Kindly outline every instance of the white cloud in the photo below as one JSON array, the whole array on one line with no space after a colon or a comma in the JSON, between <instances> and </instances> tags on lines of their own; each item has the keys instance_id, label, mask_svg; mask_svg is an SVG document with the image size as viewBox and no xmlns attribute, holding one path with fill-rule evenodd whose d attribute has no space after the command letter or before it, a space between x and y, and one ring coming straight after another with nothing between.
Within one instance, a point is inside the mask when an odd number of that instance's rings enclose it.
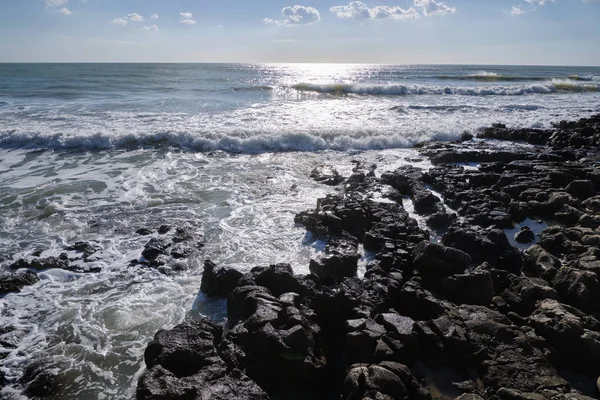
<instances>
[{"instance_id":1,"label":"white cloud","mask_svg":"<svg viewBox=\"0 0 600 400\"><path fill-rule=\"evenodd\" d=\"M130 21L135 22L140 22L144 21L144 17L136 13L132 13L127 16L127 17Z\"/></svg>"},{"instance_id":2,"label":"white cloud","mask_svg":"<svg viewBox=\"0 0 600 400\"><path fill-rule=\"evenodd\" d=\"M111 21L110 22L111 24L122 25L120 26L125 26L129 23L128 22L126 19L122 18L118 18Z\"/></svg>"},{"instance_id":3,"label":"white cloud","mask_svg":"<svg viewBox=\"0 0 600 400\"><path fill-rule=\"evenodd\" d=\"M142 29L142 30L147 31L151 33L152 32L158 32L160 31L157 25L153 24L155 25L148 26L144 26Z\"/></svg>"},{"instance_id":4,"label":"white cloud","mask_svg":"<svg viewBox=\"0 0 600 400\"><path fill-rule=\"evenodd\" d=\"M179 23L191 25L196 24L196 22L193 18L193 14L190 12L180 12L180 16Z\"/></svg>"},{"instance_id":5,"label":"white cloud","mask_svg":"<svg viewBox=\"0 0 600 400\"><path fill-rule=\"evenodd\" d=\"M154 14L152 14L150 18L153 19L159 19L159 15L156 13Z\"/></svg>"},{"instance_id":6,"label":"white cloud","mask_svg":"<svg viewBox=\"0 0 600 400\"><path fill-rule=\"evenodd\" d=\"M312 7L307 7L299 5L296 5L292 7L288 6L283 8L281 12L283 19L279 20L274 20L266 17L263 22L280 26L284 26L305 25L319 22L321 18L319 11Z\"/></svg>"},{"instance_id":7,"label":"white cloud","mask_svg":"<svg viewBox=\"0 0 600 400\"><path fill-rule=\"evenodd\" d=\"M65 15L70 15L73 13L70 10L65 7L64 7L60 9L59 12Z\"/></svg>"},{"instance_id":8,"label":"white cloud","mask_svg":"<svg viewBox=\"0 0 600 400\"><path fill-rule=\"evenodd\" d=\"M456 12L456 7L450 7L441 2L437 2L434 0L414 0L414 5L423 9L423 13L425 16L442 15L447 14L451 14Z\"/></svg>"},{"instance_id":9,"label":"white cloud","mask_svg":"<svg viewBox=\"0 0 600 400\"><path fill-rule=\"evenodd\" d=\"M554 2L556 1L554 0L525 0L525 2L526 2L533 5L537 5L541 6L547 3L547 1Z\"/></svg>"},{"instance_id":10,"label":"white cloud","mask_svg":"<svg viewBox=\"0 0 600 400\"><path fill-rule=\"evenodd\" d=\"M512 6L512 8L510 14L515 15L521 15L525 13L527 11L525 11L519 6Z\"/></svg>"},{"instance_id":11,"label":"white cloud","mask_svg":"<svg viewBox=\"0 0 600 400\"><path fill-rule=\"evenodd\" d=\"M413 8L406 10L400 7L378 6L370 8L360 1L354 1L345 6L339 6L331 7L330 11L335 14L339 18L343 18L360 20L375 19L399 19L418 18L418 12Z\"/></svg>"},{"instance_id":12,"label":"white cloud","mask_svg":"<svg viewBox=\"0 0 600 400\"><path fill-rule=\"evenodd\" d=\"M67 3L70 0L45 0L45 2L46 6L51 7L59 7Z\"/></svg>"}]
</instances>

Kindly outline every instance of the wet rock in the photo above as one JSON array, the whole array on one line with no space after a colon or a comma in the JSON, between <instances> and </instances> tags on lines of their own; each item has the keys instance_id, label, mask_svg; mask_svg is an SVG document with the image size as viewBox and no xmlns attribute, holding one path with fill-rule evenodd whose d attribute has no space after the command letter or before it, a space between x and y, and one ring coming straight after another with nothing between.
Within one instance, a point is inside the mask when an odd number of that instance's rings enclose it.
<instances>
[{"instance_id":1,"label":"wet rock","mask_svg":"<svg viewBox=\"0 0 600 400\"><path fill-rule=\"evenodd\" d=\"M202 277L200 289L208 296L227 296L236 286L243 274L239 271L231 268L219 267L210 260L206 260L204 263L204 271Z\"/></svg>"},{"instance_id":2,"label":"wet rock","mask_svg":"<svg viewBox=\"0 0 600 400\"><path fill-rule=\"evenodd\" d=\"M86 258L98 251L102 248L98 245L87 242L80 241L71 246L69 246L64 250L82 252Z\"/></svg>"},{"instance_id":3,"label":"wet rock","mask_svg":"<svg viewBox=\"0 0 600 400\"><path fill-rule=\"evenodd\" d=\"M96 273L102 270L98 267L91 267L84 265L82 266L70 263L69 257L66 253L62 253L57 257L35 258L30 260L24 259L20 259L10 265L10 269L21 269L25 268L40 271L48 269L63 269L69 271L81 273Z\"/></svg>"},{"instance_id":4,"label":"wet rock","mask_svg":"<svg viewBox=\"0 0 600 400\"><path fill-rule=\"evenodd\" d=\"M32 285L38 282L40 280L35 273L30 271L26 271L22 273L17 273L2 275L0 275L0 295L12 292L20 292L23 287Z\"/></svg>"},{"instance_id":5,"label":"wet rock","mask_svg":"<svg viewBox=\"0 0 600 400\"><path fill-rule=\"evenodd\" d=\"M535 240L535 236L532 230L528 227L523 227L519 232L515 233L514 238L516 242L523 244L527 244L532 242Z\"/></svg>"},{"instance_id":6,"label":"wet rock","mask_svg":"<svg viewBox=\"0 0 600 400\"><path fill-rule=\"evenodd\" d=\"M350 235L344 235L331 238L323 256L316 260L311 260L309 267L310 271L319 278L322 283L329 284L339 282L345 278L356 276L359 256L358 253L358 240L354 237Z\"/></svg>"},{"instance_id":7,"label":"wet rock","mask_svg":"<svg viewBox=\"0 0 600 400\"><path fill-rule=\"evenodd\" d=\"M142 255L147 261L151 262L155 261L161 255L166 255L171 244L168 240L160 238L153 238L144 246L144 250L142 251Z\"/></svg>"},{"instance_id":8,"label":"wet rock","mask_svg":"<svg viewBox=\"0 0 600 400\"><path fill-rule=\"evenodd\" d=\"M146 236L151 234L154 232L151 229L147 228L141 228L136 231L136 234L143 236Z\"/></svg>"},{"instance_id":9,"label":"wet rock","mask_svg":"<svg viewBox=\"0 0 600 400\"><path fill-rule=\"evenodd\" d=\"M460 250L451 247L447 247L426 241L423 241L416 246L414 250L414 258L413 263L416 268L424 279L431 281L446 277L450 275L463 272L471 263L471 257L466 253Z\"/></svg>"},{"instance_id":10,"label":"wet rock","mask_svg":"<svg viewBox=\"0 0 600 400\"><path fill-rule=\"evenodd\" d=\"M330 165L321 165L312 170L310 176L312 178L316 181L322 183L326 185L334 186L341 183L345 180L334 167Z\"/></svg>"},{"instance_id":11,"label":"wet rock","mask_svg":"<svg viewBox=\"0 0 600 400\"><path fill-rule=\"evenodd\" d=\"M172 226L168 225L162 225L158 228L157 232L162 235L166 234L167 233L172 229Z\"/></svg>"}]
</instances>

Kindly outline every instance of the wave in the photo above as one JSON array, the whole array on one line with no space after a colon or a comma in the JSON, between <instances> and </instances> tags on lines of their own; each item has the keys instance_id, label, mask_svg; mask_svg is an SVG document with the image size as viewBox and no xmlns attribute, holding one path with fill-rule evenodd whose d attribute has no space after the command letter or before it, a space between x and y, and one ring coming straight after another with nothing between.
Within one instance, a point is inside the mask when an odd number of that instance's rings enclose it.
<instances>
[{"instance_id":1,"label":"wave","mask_svg":"<svg viewBox=\"0 0 600 400\"><path fill-rule=\"evenodd\" d=\"M176 149L201 152L221 151L237 154L257 154L269 152L311 152L331 150L339 151L366 150L378 150L411 147L417 143L427 139L446 140L456 139L461 133L430 133L426 136L416 134L412 137L401 133L393 134L386 132L352 132L302 133L258 134L246 137L242 137L226 134L198 135L194 133L169 131L139 135L131 134L116 136L102 134L70 136L59 134L47 134L10 131L0 134L0 148L7 150L56 150L79 151L128 150L144 148L157 149Z\"/></svg>"},{"instance_id":2,"label":"wave","mask_svg":"<svg viewBox=\"0 0 600 400\"><path fill-rule=\"evenodd\" d=\"M338 84L316 84L302 83L292 86L294 90L336 95L372 95L395 96L418 95L454 95L477 96L514 96L530 94L538 94L596 92L600 92L600 84L590 83L583 84L575 82L556 80L545 84L524 85L512 86L478 87L449 87L390 84L386 85Z\"/></svg>"},{"instance_id":3,"label":"wave","mask_svg":"<svg viewBox=\"0 0 600 400\"><path fill-rule=\"evenodd\" d=\"M587 82L595 80L593 76L586 76L574 75L550 77L546 76L522 76L502 75L494 73L485 72L471 75L440 75L435 77L436 79L445 80L471 81L482 82L500 82L504 81L508 82L531 81L544 81L563 80L582 81Z\"/></svg>"}]
</instances>

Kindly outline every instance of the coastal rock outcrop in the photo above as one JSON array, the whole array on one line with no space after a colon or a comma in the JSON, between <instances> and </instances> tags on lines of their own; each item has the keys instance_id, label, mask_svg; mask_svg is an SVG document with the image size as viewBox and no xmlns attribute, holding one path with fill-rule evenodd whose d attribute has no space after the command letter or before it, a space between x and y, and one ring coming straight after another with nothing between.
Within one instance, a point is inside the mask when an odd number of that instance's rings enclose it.
<instances>
[{"instance_id":1,"label":"coastal rock outcrop","mask_svg":"<svg viewBox=\"0 0 600 400\"><path fill-rule=\"evenodd\" d=\"M561 122L552 129L511 129L498 124L480 133L479 138L518 141L510 151L481 140L422 144L417 149L436 166L426 171L411 166L384 173L381 177L357 162L352 175L336 187L337 193L318 200L315 208L297 214L294 221L327 243L323 251L311 261L308 275L296 275L289 264L255 267L245 274L206 262L201 288L205 295L227 298L227 321L224 327L205 320L185 322L169 331L160 331L145 353L147 370L137 383L139 399L181 398L324 399L430 399L444 396L470 400L555 399L596 399L600 392L580 386L573 373L595 382L600 374L600 279L600 171L596 166L600 133L600 115L573 123ZM336 172L322 168L313 171L314 178L328 184L339 184ZM160 258L170 246L151 245ZM387 202L376 201L372 193L387 193ZM404 209L403 198L414 205L414 215ZM514 227L542 225L543 232ZM429 228L410 217L421 216ZM453 389L444 394L444 385Z\"/></svg>"}]
</instances>

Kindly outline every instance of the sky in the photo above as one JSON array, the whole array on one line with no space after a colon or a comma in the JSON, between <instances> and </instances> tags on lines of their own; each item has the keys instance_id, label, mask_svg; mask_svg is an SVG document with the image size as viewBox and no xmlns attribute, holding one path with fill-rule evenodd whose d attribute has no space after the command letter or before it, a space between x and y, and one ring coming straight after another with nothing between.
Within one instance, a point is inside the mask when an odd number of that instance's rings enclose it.
<instances>
[{"instance_id":1,"label":"sky","mask_svg":"<svg viewBox=\"0 0 600 400\"><path fill-rule=\"evenodd\" d=\"M600 0L363 0L359 1L327 0L265 0L261 1L235 0L0 0L0 62L346 62L350 63L443 64L600 65Z\"/></svg>"}]
</instances>

